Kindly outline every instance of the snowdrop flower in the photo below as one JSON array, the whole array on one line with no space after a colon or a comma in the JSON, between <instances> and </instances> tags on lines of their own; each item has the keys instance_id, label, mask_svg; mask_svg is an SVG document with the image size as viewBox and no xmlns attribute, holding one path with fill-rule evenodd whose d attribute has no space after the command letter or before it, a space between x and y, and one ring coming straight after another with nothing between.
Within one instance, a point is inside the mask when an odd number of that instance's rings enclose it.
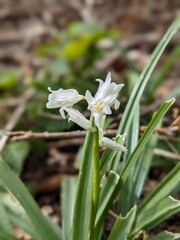
<instances>
[{"instance_id":1,"label":"snowdrop flower","mask_svg":"<svg viewBox=\"0 0 180 240\"><path fill-rule=\"evenodd\" d=\"M91 122L82 115L78 110L74 109L71 107L62 107L60 110L60 112L61 116L65 119L66 117L64 113L65 110L68 114L68 121L72 121L84 129L90 131L95 132L96 130L97 129L93 128Z\"/></svg>"},{"instance_id":2,"label":"snowdrop flower","mask_svg":"<svg viewBox=\"0 0 180 240\"><path fill-rule=\"evenodd\" d=\"M101 140L101 144L100 142L101 146L103 146L109 148L113 150L120 151L127 153L127 151L126 147L106 137L103 137Z\"/></svg>"},{"instance_id":3,"label":"snowdrop flower","mask_svg":"<svg viewBox=\"0 0 180 240\"><path fill-rule=\"evenodd\" d=\"M118 109L120 105L120 103L117 99L120 89L125 85L123 84L117 84L113 82L112 84L111 79L111 73L108 73L104 83L101 79L97 79L97 80L99 83L99 87L97 92L94 97L91 95L90 91L87 90L86 93L86 99L88 103L88 109L92 112L95 119L95 123L100 129L100 125L102 121L102 117L105 115L108 115L112 113L111 108L113 105L115 109Z\"/></svg>"},{"instance_id":4,"label":"snowdrop flower","mask_svg":"<svg viewBox=\"0 0 180 240\"><path fill-rule=\"evenodd\" d=\"M51 88L49 88L47 89L51 92L48 97L48 104L47 102L46 106L48 109L64 107L68 107L73 105L81 100L85 98L84 96L80 95L79 94L75 89L69 89L65 90L61 88L59 90L55 91L51 90Z\"/></svg>"}]
</instances>

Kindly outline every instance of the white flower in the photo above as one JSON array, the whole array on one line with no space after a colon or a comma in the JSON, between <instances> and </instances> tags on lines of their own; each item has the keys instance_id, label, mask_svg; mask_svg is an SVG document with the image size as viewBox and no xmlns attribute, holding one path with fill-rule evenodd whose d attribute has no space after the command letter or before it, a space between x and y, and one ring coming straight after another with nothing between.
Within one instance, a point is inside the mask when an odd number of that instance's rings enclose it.
<instances>
[{"instance_id":1,"label":"white flower","mask_svg":"<svg viewBox=\"0 0 180 240\"><path fill-rule=\"evenodd\" d=\"M61 88L60 89L56 91L52 91L51 88L49 88L47 89L51 92L48 97L48 104L47 102L46 107L50 109L55 108L66 107L71 106L76 103L85 98L83 97L85 96L79 95L79 93L74 89L69 89L65 90Z\"/></svg>"},{"instance_id":2,"label":"white flower","mask_svg":"<svg viewBox=\"0 0 180 240\"><path fill-rule=\"evenodd\" d=\"M114 104L114 108L117 109L119 108L120 104L120 103L117 99L120 90L124 85L125 84L121 84L111 83L111 73L108 73L104 83L101 79L97 79L97 80L99 83L99 87L97 92L94 97L91 95L90 91L87 90L86 93L86 99L88 103L88 109L91 110L95 119L95 123L100 129L100 123L101 125L103 115L108 115L112 113L111 108Z\"/></svg>"},{"instance_id":3,"label":"white flower","mask_svg":"<svg viewBox=\"0 0 180 240\"><path fill-rule=\"evenodd\" d=\"M64 107L60 108L60 113L63 118L67 118L66 117L64 113L65 110L68 114L68 121L72 121L84 129L90 131L95 132L96 130L97 129L93 128L91 122L82 115L78 110L74 109L71 107Z\"/></svg>"},{"instance_id":4,"label":"white flower","mask_svg":"<svg viewBox=\"0 0 180 240\"><path fill-rule=\"evenodd\" d=\"M100 142L101 146L103 146L109 148L113 150L120 151L127 153L127 151L126 147L106 137L103 137L101 140L101 144Z\"/></svg>"}]
</instances>

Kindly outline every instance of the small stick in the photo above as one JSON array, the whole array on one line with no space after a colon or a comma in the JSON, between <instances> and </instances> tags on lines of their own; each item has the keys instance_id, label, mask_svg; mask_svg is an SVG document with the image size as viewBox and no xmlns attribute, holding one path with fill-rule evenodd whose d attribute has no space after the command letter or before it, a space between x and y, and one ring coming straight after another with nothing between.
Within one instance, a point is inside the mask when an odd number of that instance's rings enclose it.
<instances>
[{"instance_id":1,"label":"small stick","mask_svg":"<svg viewBox=\"0 0 180 240\"><path fill-rule=\"evenodd\" d=\"M85 137L86 133L86 131L81 131L77 130L79 131L63 132L56 132L52 133L46 132L39 133L41 132L23 131L16 131L14 132L8 131L4 133L9 137L11 137L13 141L17 141L33 139L52 139L57 138L65 139L76 138L80 138ZM114 130L111 129L104 131L105 135L110 136L115 136L117 131L118 130Z\"/></svg>"}]
</instances>

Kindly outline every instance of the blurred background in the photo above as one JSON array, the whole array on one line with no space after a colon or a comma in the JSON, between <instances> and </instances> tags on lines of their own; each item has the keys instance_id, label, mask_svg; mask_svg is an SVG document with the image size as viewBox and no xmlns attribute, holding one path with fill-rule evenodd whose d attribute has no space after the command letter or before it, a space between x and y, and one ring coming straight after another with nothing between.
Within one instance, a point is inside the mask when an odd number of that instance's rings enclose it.
<instances>
[{"instance_id":1,"label":"blurred background","mask_svg":"<svg viewBox=\"0 0 180 240\"><path fill-rule=\"evenodd\" d=\"M116 129L130 94L141 72L148 62L152 52L180 10L179 0L161 0L157 1L145 0L88 0L84 1L78 0L0 0L0 135L0 150L5 158L25 182L36 184L37 198L41 206L48 206L52 208L50 212L58 222L60 221L56 214L59 210L57 199L59 199L59 184L63 174L76 174L78 169L74 167L74 160L79 147L83 140L83 138L58 140L54 138L50 141L45 140L41 137L31 140L31 135L26 135L25 139L21 138L24 133L19 131L50 132L63 132L81 129L75 124L62 120L57 109L49 110L45 107L49 93L46 87L50 87L54 90L61 88L75 88L83 95L88 88L94 94L97 89L96 78L105 79L107 72L111 71L113 81L126 84L120 94L121 105L120 110L114 111L112 116L108 119L107 125L111 129ZM180 155L178 150L180 125L179 121L180 91L180 48L179 43L180 37L179 33L173 37L161 58L149 82L141 101L140 111L141 115L140 122L141 130L147 125L154 112L163 101L172 97L176 97L176 102L164 120L163 127L159 133L158 143L155 154L154 168L144 193L150 191L164 175L166 171L180 159ZM169 133L166 128L175 121L176 128ZM82 112L88 107L82 102L78 107ZM14 137L19 141L9 141ZM8 136L3 132L11 132ZM12 131L16 131L14 135Z\"/></svg>"}]
</instances>

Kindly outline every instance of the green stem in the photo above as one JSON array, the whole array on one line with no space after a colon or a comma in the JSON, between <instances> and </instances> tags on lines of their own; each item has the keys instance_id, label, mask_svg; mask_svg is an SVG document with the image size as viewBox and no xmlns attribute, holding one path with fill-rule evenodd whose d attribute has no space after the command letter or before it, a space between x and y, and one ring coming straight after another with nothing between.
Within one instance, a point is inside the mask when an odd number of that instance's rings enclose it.
<instances>
[{"instance_id":1,"label":"green stem","mask_svg":"<svg viewBox=\"0 0 180 240\"><path fill-rule=\"evenodd\" d=\"M94 133L94 138L93 155L93 172L94 184L93 193L93 197L94 207L95 205L97 209L97 207L99 198L100 184L100 174L99 157L99 136L98 131Z\"/></svg>"},{"instance_id":2,"label":"green stem","mask_svg":"<svg viewBox=\"0 0 180 240\"><path fill-rule=\"evenodd\" d=\"M94 227L95 220L98 208L99 201L100 187L100 173L99 156L99 133L97 127L94 125L97 131L94 134L93 151L93 206L92 223L92 227ZM91 239L93 239L93 228L92 230Z\"/></svg>"}]
</instances>

